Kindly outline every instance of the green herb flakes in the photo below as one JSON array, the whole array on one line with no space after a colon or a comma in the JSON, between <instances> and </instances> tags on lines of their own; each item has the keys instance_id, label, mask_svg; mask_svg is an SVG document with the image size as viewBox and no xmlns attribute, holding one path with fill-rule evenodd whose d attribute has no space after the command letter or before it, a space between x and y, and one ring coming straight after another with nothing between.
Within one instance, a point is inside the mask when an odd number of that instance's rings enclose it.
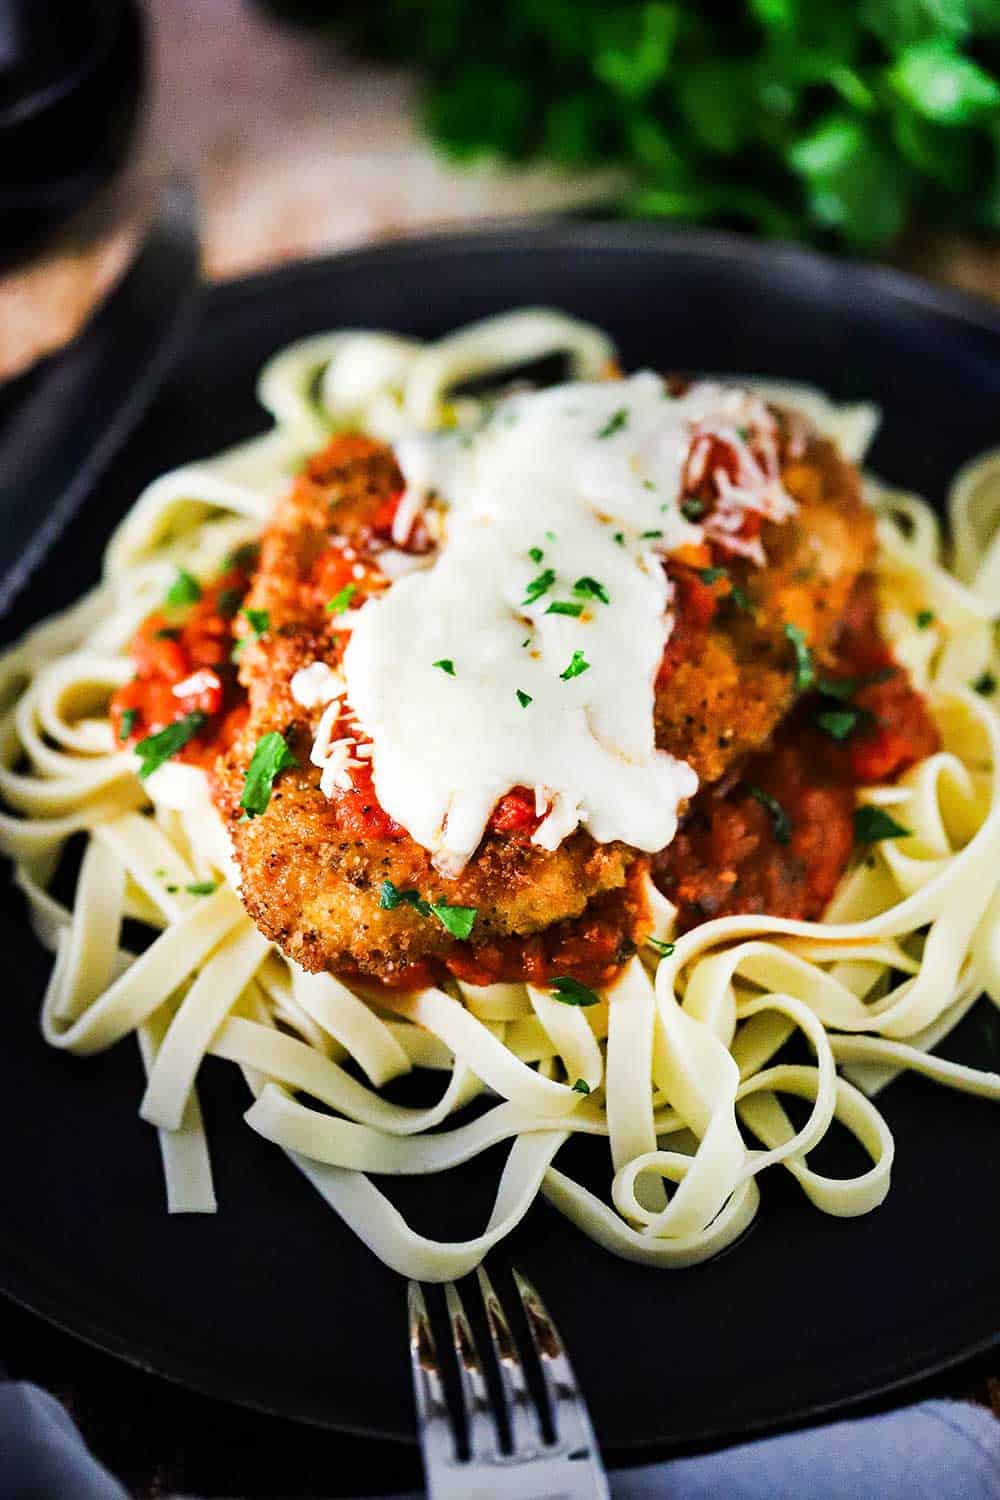
<instances>
[{"instance_id":1,"label":"green herb flakes","mask_svg":"<svg viewBox=\"0 0 1000 1500\"><path fill-rule=\"evenodd\" d=\"M137 708L127 708L121 714L118 738L120 743L128 740L133 732L138 713Z\"/></svg>"},{"instance_id":2,"label":"green herb flakes","mask_svg":"<svg viewBox=\"0 0 1000 1500\"><path fill-rule=\"evenodd\" d=\"M817 726L836 741L845 741L857 726L860 718L859 710L849 709L826 709L819 712L816 717Z\"/></svg>"},{"instance_id":3,"label":"green herb flakes","mask_svg":"<svg viewBox=\"0 0 1000 1500\"><path fill-rule=\"evenodd\" d=\"M516 698L522 708L525 708L533 702L532 696L518 688L516 691Z\"/></svg>"},{"instance_id":4,"label":"green herb flakes","mask_svg":"<svg viewBox=\"0 0 1000 1500\"><path fill-rule=\"evenodd\" d=\"M202 589L196 578L189 572L182 568L178 568L173 581L166 592L166 602L169 606L178 607L188 606L198 602L202 596Z\"/></svg>"},{"instance_id":5,"label":"green herb flakes","mask_svg":"<svg viewBox=\"0 0 1000 1500\"><path fill-rule=\"evenodd\" d=\"M779 844L785 845L789 843L792 835L792 825L791 820L782 805L771 795L758 786L751 786L749 790L752 797L767 811L771 818L776 840Z\"/></svg>"},{"instance_id":6,"label":"green herb flakes","mask_svg":"<svg viewBox=\"0 0 1000 1500\"><path fill-rule=\"evenodd\" d=\"M273 731L266 734L258 741L245 777L243 791L239 805L250 818L263 814L269 805L275 779L285 769L294 768L299 764L281 733Z\"/></svg>"},{"instance_id":7,"label":"green herb flakes","mask_svg":"<svg viewBox=\"0 0 1000 1500\"><path fill-rule=\"evenodd\" d=\"M608 438L627 427L630 414L626 408L618 408L611 416L601 429L597 432L596 437L601 440Z\"/></svg>"},{"instance_id":8,"label":"green herb flakes","mask_svg":"<svg viewBox=\"0 0 1000 1500\"><path fill-rule=\"evenodd\" d=\"M591 668L586 659L583 652L575 649L570 662L563 672L559 674L561 680L568 681L582 674Z\"/></svg>"},{"instance_id":9,"label":"green herb flakes","mask_svg":"<svg viewBox=\"0 0 1000 1500\"><path fill-rule=\"evenodd\" d=\"M573 592L585 597L595 598L606 605L610 603L609 595L605 586L596 580L588 576L582 576L572 586Z\"/></svg>"},{"instance_id":10,"label":"green herb flakes","mask_svg":"<svg viewBox=\"0 0 1000 1500\"><path fill-rule=\"evenodd\" d=\"M556 576L554 571L550 568L546 568L532 580L528 584L525 593L525 597L521 604L525 606L533 604L549 590L555 581Z\"/></svg>"},{"instance_id":11,"label":"green herb flakes","mask_svg":"<svg viewBox=\"0 0 1000 1500\"><path fill-rule=\"evenodd\" d=\"M995 693L997 686L997 679L989 670L985 671L971 684L975 692L983 696L991 696Z\"/></svg>"},{"instance_id":12,"label":"green herb flakes","mask_svg":"<svg viewBox=\"0 0 1000 1500\"><path fill-rule=\"evenodd\" d=\"M589 987L570 977L557 977L550 982L550 987L554 998L565 1004L586 1008L600 1003L600 997Z\"/></svg>"},{"instance_id":13,"label":"green herb flakes","mask_svg":"<svg viewBox=\"0 0 1000 1500\"><path fill-rule=\"evenodd\" d=\"M177 720L157 733L137 743L134 750L142 762L139 772L140 779L144 780L182 749L199 731L206 720L206 715L198 710Z\"/></svg>"},{"instance_id":14,"label":"green herb flakes","mask_svg":"<svg viewBox=\"0 0 1000 1500\"><path fill-rule=\"evenodd\" d=\"M910 830L896 822L884 809L870 805L863 805L856 809L854 815L854 838L856 844L865 845L884 840L910 836Z\"/></svg>"},{"instance_id":15,"label":"green herb flakes","mask_svg":"<svg viewBox=\"0 0 1000 1500\"><path fill-rule=\"evenodd\" d=\"M456 671L453 659L438 659L433 664L434 667L441 670L447 675L454 677L456 675Z\"/></svg>"},{"instance_id":16,"label":"green herb flakes","mask_svg":"<svg viewBox=\"0 0 1000 1500\"><path fill-rule=\"evenodd\" d=\"M924 630L930 627L936 621L936 615L933 610L925 608L916 613L915 619L918 629Z\"/></svg>"},{"instance_id":17,"label":"green herb flakes","mask_svg":"<svg viewBox=\"0 0 1000 1500\"><path fill-rule=\"evenodd\" d=\"M545 611L546 615L559 615L578 618L584 613L584 606L578 603L558 600L550 603Z\"/></svg>"},{"instance_id":18,"label":"green herb flakes","mask_svg":"<svg viewBox=\"0 0 1000 1500\"><path fill-rule=\"evenodd\" d=\"M803 631L797 625L789 623L784 626L784 634L793 646L795 662L795 672L794 685L797 691L804 692L812 686L815 680L815 670L811 652L806 642Z\"/></svg>"},{"instance_id":19,"label":"green herb flakes","mask_svg":"<svg viewBox=\"0 0 1000 1500\"><path fill-rule=\"evenodd\" d=\"M325 607L326 611L333 616L339 615L348 608L357 590L357 584L351 581L338 591L327 603Z\"/></svg>"},{"instance_id":20,"label":"green herb flakes","mask_svg":"<svg viewBox=\"0 0 1000 1500\"><path fill-rule=\"evenodd\" d=\"M218 888L218 882L212 881L204 881L187 884L184 888L189 894L202 897L212 895Z\"/></svg>"},{"instance_id":21,"label":"green herb flakes","mask_svg":"<svg viewBox=\"0 0 1000 1500\"><path fill-rule=\"evenodd\" d=\"M584 1079L578 1077L572 1086L572 1090L582 1095L589 1095L591 1091L590 1087Z\"/></svg>"}]
</instances>

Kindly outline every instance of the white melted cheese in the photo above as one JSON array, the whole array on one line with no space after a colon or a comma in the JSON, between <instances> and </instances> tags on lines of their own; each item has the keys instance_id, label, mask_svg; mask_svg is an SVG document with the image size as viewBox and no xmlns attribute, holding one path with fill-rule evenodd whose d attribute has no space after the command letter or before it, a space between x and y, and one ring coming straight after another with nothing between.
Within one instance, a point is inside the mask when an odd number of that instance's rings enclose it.
<instances>
[{"instance_id":1,"label":"white melted cheese","mask_svg":"<svg viewBox=\"0 0 1000 1500\"><path fill-rule=\"evenodd\" d=\"M375 788L382 807L429 851L442 874L456 876L479 844L496 801L516 785L531 787L545 816L533 840L550 850L581 825L600 843L618 840L651 853L671 843L680 807L698 788L694 769L655 747L654 682L673 622L662 556L704 536L679 510L683 476L698 435L726 435L739 450L741 473L726 495L725 526L745 507L779 518L793 506L776 479L776 465L761 469L747 446L774 445L773 423L761 401L740 389L700 382L673 399L658 376L644 372L624 381L570 384L504 399L477 432L405 437L395 447L408 486L400 510L408 529L432 495L446 509L446 539L432 567L400 578L356 612L343 666L353 719L371 740ZM550 587L529 603L530 584L547 568L556 575ZM580 618L548 612L554 600L584 606ZM573 588L581 578L596 581L609 603ZM587 670L566 676L575 659ZM434 663L453 662L453 675Z\"/></svg>"}]
</instances>

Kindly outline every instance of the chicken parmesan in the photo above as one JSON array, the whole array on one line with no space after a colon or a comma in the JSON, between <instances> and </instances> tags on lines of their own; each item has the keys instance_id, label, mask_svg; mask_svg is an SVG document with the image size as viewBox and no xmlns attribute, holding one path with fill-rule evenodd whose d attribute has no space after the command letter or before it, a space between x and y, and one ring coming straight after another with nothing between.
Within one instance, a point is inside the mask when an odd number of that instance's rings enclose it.
<instances>
[{"instance_id":1,"label":"chicken parmesan","mask_svg":"<svg viewBox=\"0 0 1000 1500\"><path fill-rule=\"evenodd\" d=\"M252 585L235 622L239 676L249 703L245 720L228 719L214 783L242 871L242 897L259 928L304 967L412 987L449 973L474 983L567 975L595 983L608 980L649 930L642 882L649 868L687 916L759 908L761 884L741 852L750 840L757 862L781 870L782 911L813 915L847 863L851 831L827 845L821 830L834 807L849 808L853 761L834 776L838 791L799 797L787 847L775 820L784 720L826 678L849 681L840 643L859 589L871 596L873 525L851 466L805 422L736 387L643 376L567 386L499 400L476 430L411 437L392 446L357 433L335 437L307 463L266 528ZM882 732L880 712L862 701L873 685L861 674L857 707L835 686L859 746ZM723 807L740 822L710 883L699 874ZM925 752L932 735L916 707L894 772Z\"/></svg>"}]
</instances>

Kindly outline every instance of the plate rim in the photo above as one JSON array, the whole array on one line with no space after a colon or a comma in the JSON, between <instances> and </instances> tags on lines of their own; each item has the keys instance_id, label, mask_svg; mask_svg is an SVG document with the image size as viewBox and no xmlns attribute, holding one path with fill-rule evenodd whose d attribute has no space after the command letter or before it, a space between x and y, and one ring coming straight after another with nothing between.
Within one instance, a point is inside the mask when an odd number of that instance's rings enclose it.
<instances>
[{"instance_id":1,"label":"plate rim","mask_svg":"<svg viewBox=\"0 0 1000 1500\"><path fill-rule=\"evenodd\" d=\"M281 291L292 284L323 279L344 269L378 268L435 257L477 254L557 252L655 254L762 267L771 273L785 266L801 282L822 283L842 297L844 287L858 286L921 315L940 315L997 339L1000 360L1000 305L984 296L936 283L897 267L834 255L784 240L761 240L736 232L631 221L568 220L556 216L500 218L467 230L448 225L337 250L202 286L197 294L193 334L209 309ZM75 1297L25 1273L16 1256L0 1253L0 1295L78 1340L137 1369L204 1396L281 1419L408 1448L418 1444L416 1431L405 1434L304 1410L292 1400L284 1403L261 1395L259 1386L243 1385L236 1370L217 1376L212 1366L193 1369L183 1356L162 1348L151 1357L135 1339L94 1319ZM794 1430L835 1414L875 1406L1000 1347L1000 1328L933 1357L912 1357L900 1374L798 1408L791 1416L760 1415L735 1425L710 1423L675 1439L650 1436L602 1441L605 1451L671 1454L702 1451L746 1438ZM400 1343L404 1333L404 1298L400 1295Z\"/></svg>"}]
</instances>

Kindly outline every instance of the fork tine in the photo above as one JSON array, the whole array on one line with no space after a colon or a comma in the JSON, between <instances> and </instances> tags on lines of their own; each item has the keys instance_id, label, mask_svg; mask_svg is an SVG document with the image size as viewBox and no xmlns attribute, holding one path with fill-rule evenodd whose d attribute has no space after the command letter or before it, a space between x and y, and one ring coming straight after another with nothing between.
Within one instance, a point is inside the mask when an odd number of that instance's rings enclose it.
<instances>
[{"instance_id":1,"label":"fork tine","mask_svg":"<svg viewBox=\"0 0 1000 1500\"><path fill-rule=\"evenodd\" d=\"M519 1458L538 1450L542 1440L541 1423L530 1415L533 1404L529 1393L519 1352L501 1304L484 1268L481 1264L476 1271L486 1311L489 1330L498 1368L509 1424L512 1453Z\"/></svg>"},{"instance_id":2,"label":"fork tine","mask_svg":"<svg viewBox=\"0 0 1000 1500\"><path fill-rule=\"evenodd\" d=\"M461 1395L466 1424L466 1432L470 1458L475 1461L495 1458L499 1447L499 1428L491 1418L488 1392L476 1343L455 1283L448 1282L444 1288L458 1368Z\"/></svg>"},{"instance_id":3,"label":"fork tine","mask_svg":"<svg viewBox=\"0 0 1000 1500\"><path fill-rule=\"evenodd\" d=\"M598 1452L595 1436L564 1345L553 1321L534 1286L516 1268L512 1268L512 1275L523 1306L532 1339L541 1367L549 1399L555 1442L581 1450Z\"/></svg>"},{"instance_id":4,"label":"fork tine","mask_svg":"<svg viewBox=\"0 0 1000 1500\"><path fill-rule=\"evenodd\" d=\"M457 1458L457 1438L452 1425L426 1303L419 1283L411 1280L408 1284L408 1308L411 1362L419 1433L431 1494L435 1475Z\"/></svg>"}]
</instances>

